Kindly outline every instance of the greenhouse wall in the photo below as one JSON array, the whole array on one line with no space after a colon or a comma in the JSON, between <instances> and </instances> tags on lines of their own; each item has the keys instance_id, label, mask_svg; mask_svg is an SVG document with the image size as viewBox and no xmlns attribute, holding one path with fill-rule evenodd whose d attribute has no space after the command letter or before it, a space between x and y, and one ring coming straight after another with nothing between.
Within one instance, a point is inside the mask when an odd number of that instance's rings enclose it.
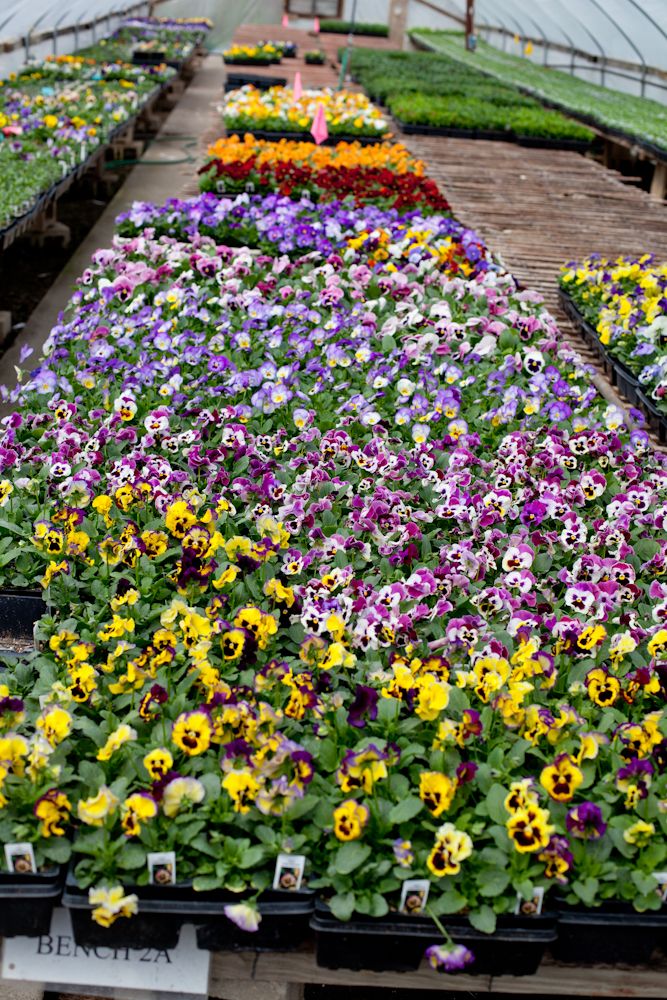
<instances>
[{"instance_id":1,"label":"greenhouse wall","mask_svg":"<svg viewBox=\"0 0 667 1000\"><path fill-rule=\"evenodd\" d=\"M281 0L168 0L157 7L156 12L159 16L190 17L195 16L209 17L214 23L214 27L207 39L206 46L216 51L224 48L230 43L237 27L243 23L258 23L267 24L280 22L284 6Z\"/></svg>"},{"instance_id":2,"label":"greenhouse wall","mask_svg":"<svg viewBox=\"0 0 667 1000\"><path fill-rule=\"evenodd\" d=\"M357 0L356 7L356 20L360 22L387 23L389 16L389 4L388 0ZM351 19L354 5L354 0L345 0L343 7L342 17L347 20Z\"/></svg>"}]
</instances>

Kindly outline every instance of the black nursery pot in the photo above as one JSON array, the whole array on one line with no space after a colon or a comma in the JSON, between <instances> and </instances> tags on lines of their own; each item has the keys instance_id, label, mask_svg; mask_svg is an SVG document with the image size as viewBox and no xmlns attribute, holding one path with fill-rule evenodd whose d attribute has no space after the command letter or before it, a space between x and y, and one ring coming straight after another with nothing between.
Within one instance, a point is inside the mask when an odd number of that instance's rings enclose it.
<instances>
[{"instance_id":1,"label":"black nursery pot","mask_svg":"<svg viewBox=\"0 0 667 1000\"><path fill-rule=\"evenodd\" d=\"M246 72L239 72L229 71L226 77L225 90L228 91L237 89L245 85L251 84L260 90L266 90L275 86L285 86L287 82L287 78L278 76L263 75Z\"/></svg>"},{"instance_id":2,"label":"black nursery pot","mask_svg":"<svg viewBox=\"0 0 667 1000\"><path fill-rule=\"evenodd\" d=\"M563 906L558 910L558 940L551 947L552 955L559 961L576 964L593 964L597 963L638 965L648 963L655 949L664 943L667 930L667 915L657 911L638 913L630 904L618 903L609 903L594 909Z\"/></svg>"},{"instance_id":3,"label":"black nursery pot","mask_svg":"<svg viewBox=\"0 0 667 1000\"><path fill-rule=\"evenodd\" d=\"M639 382L637 377L619 360L613 357L612 362L614 370L615 380L616 385L620 394L626 398L631 405L637 406L640 401L638 393L639 389Z\"/></svg>"},{"instance_id":4,"label":"black nursery pot","mask_svg":"<svg viewBox=\"0 0 667 1000\"><path fill-rule=\"evenodd\" d=\"M664 444L667 440L667 416L658 410L653 400L644 391L642 387L637 389L638 404L646 415L649 426L658 436L660 442Z\"/></svg>"},{"instance_id":5,"label":"black nursery pot","mask_svg":"<svg viewBox=\"0 0 667 1000\"><path fill-rule=\"evenodd\" d=\"M166 53L163 51L150 51L134 50L132 57L132 65L145 65L152 66L164 64L166 60Z\"/></svg>"},{"instance_id":6,"label":"black nursery pot","mask_svg":"<svg viewBox=\"0 0 667 1000\"><path fill-rule=\"evenodd\" d=\"M310 926L316 933L316 958L318 966L325 968L396 972L413 971L418 968L429 945L441 942L442 936L431 918L394 913L385 917L342 922L334 918L327 906L318 901ZM530 975L535 973L545 950L557 938L555 913L539 916L517 917L499 917L496 931L491 936L475 930L464 916L444 917L443 922L455 942L468 946L475 956L475 962L464 970L471 975Z\"/></svg>"},{"instance_id":7,"label":"black nursery pot","mask_svg":"<svg viewBox=\"0 0 667 1000\"><path fill-rule=\"evenodd\" d=\"M189 883L172 886L127 886L126 894L136 893L138 897L138 912L129 918L119 917L108 929L99 925L92 919L92 907L88 900L88 890L78 888L71 868L68 872L62 899L63 904L70 912L74 939L81 947L144 948L169 949L177 947L182 924L193 921L193 915L196 911L195 895Z\"/></svg>"},{"instance_id":8,"label":"black nursery pot","mask_svg":"<svg viewBox=\"0 0 667 1000\"><path fill-rule=\"evenodd\" d=\"M197 944L200 949L212 951L240 950L285 951L296 949L308 936L310 919L314 906L314 893L310 891L269 891L262 894L258 901L261 920L257 931L250 933L239 928L224 915L224 904L243 901L237 895L227 894L227 898L209 904L210 915L197 929Z\"/></svg>"},{"instance_id":9,"label":"black nursery pot","mask_svg":"<svg viewBox=\"0 0 667 1000\"><path fill-rule=\"evenodd\" d=\"M0 873L0 937L14 937L19 936L38 937L49 933L53 909L59 902L63 888L65 869L54 868L40 874L29 874L21 875L5 872Z\"/></svg>"},{"instance_id":10,"label":"black nursery pot","mask_svg":"<svg viewBox=\"0 0 667 1000\"><path fill-rule=\"evenodd\" d=\"M247 134L251 134L257 139L277 142L281 140L294 141L310 141L310 132L306 131L292 132L285 132L246 127L243 131ZM352 133L338 133L329 135L320 145L327 146L334 146L343 141L348 143L357 142L361 145L372 145L384 142L386 138L386 134L376 136L370 135L356 135ZM227 129L228 134L236 130L232 127Z\"/></svg>"},{"instance_id":11,"label":"black nursery pot","mask_svg":"<svg viewBox=\"0 0 667 1000\"><path fill-rule=\"evenodd\" d=\"M47 605L39 592L5 590L0 592L0 653L5 652L16 655L17 649L12 644L12 639L16 639L20 646L32 643L35 623L46 613Z\"/></svg>"}]
</instances>

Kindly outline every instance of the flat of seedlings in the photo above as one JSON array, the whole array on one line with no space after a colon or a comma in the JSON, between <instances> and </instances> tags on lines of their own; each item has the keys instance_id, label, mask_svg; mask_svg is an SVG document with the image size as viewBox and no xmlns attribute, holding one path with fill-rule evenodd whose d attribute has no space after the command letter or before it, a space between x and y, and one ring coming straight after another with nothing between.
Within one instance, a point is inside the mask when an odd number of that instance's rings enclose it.
<instances>
[{"instance_id":1,"label":"flat of seedlings","mask_svg":"<svg viewBox=\"0 0 667 1000\"><path fill-rule=\"evenodd\" d=\"M257 25L244 24L236 30L233 41L237 44L252 45L260 40L293 41L298 45L297 58L283 58L280 64L274 64L267 66L228 66L230 72L247 70L258 75L278 76L285 77L289 86L293 82L296 71L300 71L304 87L322 87L337 86L341 66L335 65L339 48L347 46L348 36L344 34L322 33L316 35L312 32L291 27L284 28L281 24ZM355 35L353 41L354 47L370 47L376 49L396 49L398 46L396 42L384 37ZM322 65L306 64L303 57L305 51L317 49L324 51L327 57L326 63Z\"/></svg>"}]
</instances>

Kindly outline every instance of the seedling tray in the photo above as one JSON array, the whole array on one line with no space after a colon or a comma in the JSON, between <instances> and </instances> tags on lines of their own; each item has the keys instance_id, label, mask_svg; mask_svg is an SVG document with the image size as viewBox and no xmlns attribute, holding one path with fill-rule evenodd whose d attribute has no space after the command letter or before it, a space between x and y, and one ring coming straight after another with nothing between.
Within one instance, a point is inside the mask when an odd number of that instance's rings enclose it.
<instances>
[{"instance_id":1,"label":"seedling tray","mask_svg":"<svg viewBox=\"0 0 667 1000\"><path fill-rule=\"evenodd\" d=\"M442 941L442 936L431 918L396 913L380 918L366 918L342 922L336 919L325 905L318 901L310 925L316 935L316 960L319 967L377 971L413 971L419 967L427 947ZM536 972L546 948L557 939L555 913L531 917L500 917L494 934L488 935L475 930L464 916L449 917L442 919L454 941L470 948L475 956L475 962L464 970L469 974L530 976Z\"/></svg>"},{"instance_id":2,"label":"seedling tray","mask_svg":"<svg viewBox=\"0 0 667 1000\"><path fill-rule=\"evenodd\" d=\"M594 964L598 963L638 965L648 963L654 950L664 942L667 929L667 915L656 911L638 913L628 904L619 903L602 906L598 909L588 909L576 907L564 907L558 911L558 938L551 949L554 957L560 961L577 964Z\"/></svg>"}]
</instances>

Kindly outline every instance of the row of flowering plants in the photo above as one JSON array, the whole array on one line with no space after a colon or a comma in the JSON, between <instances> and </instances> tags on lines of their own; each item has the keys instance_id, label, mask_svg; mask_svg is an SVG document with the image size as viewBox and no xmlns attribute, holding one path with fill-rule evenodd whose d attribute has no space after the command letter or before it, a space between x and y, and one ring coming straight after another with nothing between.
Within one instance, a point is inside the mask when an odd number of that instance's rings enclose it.
<instances>
[{"instance_id":1,"label":"row of flowering plants","mask_svg":"<svg viewBox=\"0 0 667 1000\"><path fill-rule=\"evenodd\" d=\"M218 140L209 150L211 160L200 168L200 190L228 194L277 192L297 200L304 194L318 201L351 199L357 204L373 203L381 207L403 210L418 208L423 212L446 213L450 206L433 180L424 175L424 163L413 158L402 145L385 142L362 147L357 143L340 143L335 146L318 146L310 142L283 139L278 143L257 139L250 133L241 138L235 135Z\"/></svg>"},{"instance_id":2,"label":"row of flowering plants","mask_svg":"<svg viewBox=\"0 0 667 1000\"><path fill-rule=\"evenodd\" d=\"M2 764L0 825L5 843L31 842L38 867L72 858L72 878L102 928L132 927L162 880L188 886L195 901L220 893L226 915L250 932L262 928L262 904L286 855L339 922L423 910L450 936L461 924L490 936L522 905L616 905L658 913L667 855L665 673L665 459L591 385L591 369L561 340L553 318L496 263L477 235L450 217L332 201L324 205L274 194L219 198L209 194L160 206L138 204L121 220L112 247L96 252L34 370L22 375L0 441L0 582L22 588L40 582L50 600L39 650L6 670L0 705ZM449 944L428 949L434 967L464 967L473 960L467 948ZM171 857L155 875L153 856ZM412 879L422 887L402 899Z\"/></svg>"},{"instance_id":3,"label":"row of flowering plants","mask_svg":"<svg viewBox=\"0 0 667 1000\"><path fill-rule=\"evenodd\" d=\"M256 65L267 65L281 62L283 57L288 58L295 58L297 54L297 47L293 42L269 40L265 42L261 40L255 44L233 44L222 52L225 64Z\"/></svg>"},{"instance_id":4,"label":"row of flowering plants","mask_svg":"<svg viewBox=\"0 0 667 1000\"><path fill-rule=\"evenodd\" d=\"M96 50L53 58L10 75L0 82L0 169L3 179L0 195L0 231L32 210L42 196L83 164L95 150L106 144L116 129L135 115L158 87L174 75L174 71L163 64L158 66L131 65L134 41L118 39L106 49L101 41ZM197 38L204 29L200 26L195 33Z\"/></svg>"},{"instance_id":5,"label":"row of flowering plants","mask_svg":"<svg viewBox=\"0 0 667 1000\"><path fill-rule=\"evenodd\" d=\"M363 93L342 89L305 89L296 97L292 87L276 86L262 91L250 83L227 93L221 111L227 133L264 132L290 135L303 133L307 138L318 109L322 108L329 134L333 136L382 138L388 131L388 121Z\"/></svg>"},{"instance_id":6,"label":"row of flowering plants","mask_svg":"<svg viewBox=\"0 0 667 1000\"><path fill-rule=\"evenodd\" d=\"M83 54L98 61L161 62L177 67L188 60L205 39L212 26L210 19L197 17L178 19L163 17L130 17L110 36L82 50Z\"/></svg>"},{"instance_id":7,"label":"row of flowering plants","mask_svg":"<svg viewBox=\"0 0 667 1000\"><path fill-rule=\"evenodd\" d=\"M667 352L667 265L651 254L635 257L620 257L612 261L595 254L580 262L570 262L562 268L560 286L581 315L594 329L605 352L634 376L653 407L663 418L667 417Z\"/></svg>"}]
</instances>

